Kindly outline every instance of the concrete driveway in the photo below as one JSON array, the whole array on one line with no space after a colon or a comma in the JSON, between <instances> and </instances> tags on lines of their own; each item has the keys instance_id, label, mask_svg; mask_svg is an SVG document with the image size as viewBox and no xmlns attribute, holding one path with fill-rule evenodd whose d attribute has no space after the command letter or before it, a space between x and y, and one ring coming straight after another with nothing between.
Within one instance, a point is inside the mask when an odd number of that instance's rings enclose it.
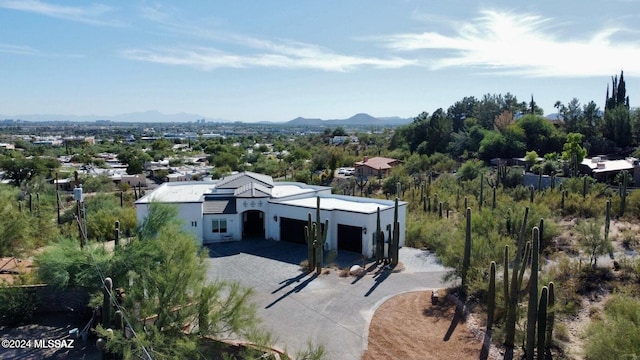
<instances>
[{"instance_id":1,"label":"concrete driveway","mask_svg":"<svg viewBox=\"0 0 640 360\"><path fill-rule=\"evenodd\" d=\"M324 346L330 359L360 359L367 345L369 323L376 308L390 297L404 292L440 288L450 285L444 283L443 276L448 272L430 252L403 247L400 251L400 261L404 264L405 270L394 273L373 270L363 277L340 277L334 269L328 274L320 275L308 274L300 271L299 263L307 257L305 245L265 240L245 240L243 241L209 245L208 278L236 281L255 290L254 300L258 306L258 314L264 321L264 325L277 339L276 345L293 354L306 348L309 342ZM362 263L360 254L341 252L335 262L343 268Z\"/></svg>"}]
</instances>

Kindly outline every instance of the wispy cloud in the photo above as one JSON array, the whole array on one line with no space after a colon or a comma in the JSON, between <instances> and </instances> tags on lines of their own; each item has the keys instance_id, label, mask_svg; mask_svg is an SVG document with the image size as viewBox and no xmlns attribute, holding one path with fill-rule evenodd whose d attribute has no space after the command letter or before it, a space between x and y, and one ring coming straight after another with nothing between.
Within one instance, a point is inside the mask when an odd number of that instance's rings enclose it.
<instances>
[{"instance_id":1,"label":"wispy cloud","mask_svg":"<svg viewBox=\"0 0 640 360\"><path fill-rule=\"evenodd\" d=\"M104 16L112 11L111 7L101 4L92 4L88 6L67 6L52 4L37 0L0 0L0 8L8 9L32 13L55 18L85 23L94 25L119 26L124 25L119 20L109 19Z\"/></svg>"},{"instance_id":2,"label":"wispy cloud","mask_svg":"<svg viewBox=\"0 0 640 360\"><path fill-rule=\"evenodd\" d=\"M209 27L195 26L190 23L176 21L171 9L156 7L142 7L142 17L160 26L164 30L207 42L205 46L182 47L178 49L161 47L151 48L128 49L123 51L122 55L129 59L171 65L188 66L206 71L222 68L249 68L256 67L290 69L311 69L340 72L352 71L362 67L385 68L397 68L416 65L417 61L398 56L376 57L342 54L322 46L284 39L271 40L234 33L213 30ZM222 50L230 47L234 50Z\"/></svg>"},{"instance_id":3,"label":"wispy cloud","mask_svg":"<svg viewBox=\"0 0 640 360\"><path fill-rule=\"evenodd\" d=\"M345 72L364 66L380 68L395 68L412 65L416 62L397 57L386 59L345 55L337 54L325 49L309 45L298 44L294 45L270 44L262 44L272 51L249 54L236 54L213 48L198 47L179 49L131 49L123 51L123 56L129 59L171 65L179 65L188 66L207 71L222 68L240 68L263 67L287 69L315 69L329 71Z\"/></svg>"},{"instance_id":4,"label":"wispy cloud","mask_svg":"<svg viewBox=\"0 0 640 360\"><path fill-rule=\"evenodd\" d=\"M0 44L0 53L12 54L23 55L38 55L39 53L37 50L31 47L27 46L20 45L4 44Z\"/></svg>"},{"instance_id":5,"label":"wispy cloud","mask_svg":"<svg viewBox=\"0 0 640 360\"><path fill-rule=\"evenodd\" d=\"M499 73L515 74L534 77L577 77L609 75L623 68L626 72L640 74L640 64L636 59L640 58L640 42L615 42L613 37L628 30L620 28L604 28L589 36L580 38L581 34L570 37L556 35L559 25L553 19L531 14L520 14L496 11L482 11L479 17L464 25L456 27L453 35L446 35L441 32L407 33L375 38L388 49L398 52L409 52L417 54L433 69L439 69L457 67L474 67L492 74Z\"/></svg>"},{"instance_id":6,"label":"wispy cloud","mask_svg":"<svg viewBox=\"0 0 640 360\"><path fill-rule=\"evenodd\" d=\"M18 55L33 56L46 57L69 58L84 58L84 55L76 54L68 54L58 53L44 52L29 46L21 45L10 44L6 44L0 43L0 53Z\"/></svg>"}]
</instances>

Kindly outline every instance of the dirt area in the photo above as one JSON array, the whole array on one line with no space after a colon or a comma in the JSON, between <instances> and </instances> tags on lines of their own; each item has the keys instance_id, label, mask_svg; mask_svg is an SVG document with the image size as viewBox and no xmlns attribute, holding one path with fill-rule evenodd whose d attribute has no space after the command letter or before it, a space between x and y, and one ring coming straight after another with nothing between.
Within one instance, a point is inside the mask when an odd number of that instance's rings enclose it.
<instances>
[{"instance_id":1,"label":"dirt area","mask_svg":"<svg viewBox=\"0 0 640 360\"><path fill-rule=\"evenodd\" d=\"M482 339L475 332L470 330L467 323L462 315L462 311L457 311L454 303L441 292L438 305L432 305L431 291L421 291L402 294L393 297L382 304L376 311L371 321L368 338L368 350L363 354L362 360L405 359L470 359L477 360L480 356L482 348Z\"/></svg>"},{"instance_id":2,"label":"dirt area","mask_svg":"<svg viewBox=\"0 0 640 360\"><path fill-rule=\"evenodd\" d=\"M0 258L0 284L4 283L9 285L14 283L14 279L19 275L23 274L27 274L33 270L33 260L30 258L26 259L22 259L14 257L7 257L3 258Z\"/></svg>"}]
</instances>

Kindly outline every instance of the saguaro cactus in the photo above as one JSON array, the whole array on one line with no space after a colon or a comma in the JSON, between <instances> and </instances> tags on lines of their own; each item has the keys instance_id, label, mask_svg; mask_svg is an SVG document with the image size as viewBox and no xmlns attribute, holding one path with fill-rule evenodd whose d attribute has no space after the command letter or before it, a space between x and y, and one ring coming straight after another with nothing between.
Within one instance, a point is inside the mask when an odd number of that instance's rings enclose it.
<instances>
[{"instance_id":1,"label":"saguaro cactus","mask_svg":"<svg viewBox=\"0 0 640 360\"><path fill-rule=\"evenodd\" d=\"M526 207L517 243L517 246L513 266L511 281L509 292L509 303L505 328L505 346L512 349L514 346L515 334L516 312L518 304L519 294L521 283L521 278L518 276L521 265L526 266L526 262L523 258L523 249L525 245L524 238L524 233L528 217L529 208Z\"/></svg>"},{"instance_id":2,"label":"saguaro cactus","mask_svg":"<svg viewBox=\"0 0 640 360\"><path fill-rule=\"evenodd\" d=\"M611 210L611 201L609 200L608 199L606 203L605 216L604 238L605 242L609 241L608 240L610 229L610 222L611 218L610 214ZM613 252L613 246L609 253L611 259L615 258L614 257Z\"/></svg>"},{"instance_id":3,"label":"saguaro cactus","mask_svg":"<svg viewBox=\"0 0 640 360\"><path fill-rule=\"evenodd\" d=\"M544 218L540 218L539 225L539 244L540 244L539 248L539 252L542 253L543 249L547 246L546 245L544 241Z\"/></svg>"},{"instance_id":4,"label":"saguaro cactus","mask_svg":"<svg viewBox=\"0 0 640 360\"><path fill-rule=\"evenodd\" d=\"M529 283L529 297L527 319L525 355L528 360L533 360L534 356L536 323L537 319L537 309L536 305L538 298L538 286L539 248L539 229L535 226L532 231L533 242L531 266L531 271Z\"/></svg>"},{"instance_id":5,"label":"saguaro cactus","mask_svg":"<svg viewBox=\"0 0 640 360\"><path fill-rule=\"evenodd\" d=\"M376 237L376 251L375 249L376 263L380 264L384 258L384 232L381 227L380 213L380 209L378 206L377 210L377 214Z\"/></svg>"},{"instance_id":6,"label":"saguaro cactus","mask_svg":"<svg viewBox=\"0 0 640 360\"><path fill-rule=\"evenodd\" d=\"M503 292L504 300L505 304L504 305L505 312L508 312L509 304L509 271L508 273L509 267L509 246L505 244L504 252L503 275Z\"/></svg>"},{"instance_id":7,"label":"saguaro cactus","mask_svg":"<svg viewBox=\"0 0 640 360\"><path fill-rule=\"evenodd\" d=\"M550 282L548 286L548 296L547 317L546 340L546 348L548 348L552 345L553 339L553 330L555 319L555 312L554 308L555 302L555 287L553 282Z\"/></svg>"},{"instance_id":8,"label":"saguaro cactus","mask_svg":"<svg viewBox=\"0 0 640 360\"><path fill-rule=\"evenodd\" d=\"M471 208L467 208L466 213L465 241L463 259L461 273L462 290L466 295L467 287L467 276L470 265L471 249Z\"/></svg>"},{"instance_id":9,"label":"saguaro cactus","mask_svg":"<svg viewBox=\"0 0 640 360\"><path fill-rule=\"evenodd\" d=\"M583 180L582 193L583 198L586 198L588 188L587 184L588 186L587 175L583 176Z\"/></svg>"},{"instance_id":10,"label":"saguaro cactus","mask_svg":"<svg viewBox=\"0 0 640 360\"><path fill-rule=\"evenodd\" d=\"M305 227L305 237L308 247L308 259L309 271L317 270L319 272L321 271L323 264L323 249L327 234L329 222L330 221L326 220L324 229L322 229L320 217L320 197L317 197L316 218L316 222L312 222L311 213L308 214L308 223Z\"/></svg>"},{"instance_id":11,"label":"saguaro cactus","mask_svg":"<svg viewBox=\"0 0 640 360\"><path fill-rule=\"evenodd\" d=\"M119 221L115 221L114 232L114 249L118 249L119 245L120 233L120 223Z\"/></svg>"},{"instance_id":12,"label":"saguaro cactus","mask_svg":"<svg viewBox=\"0 0 640 360\"><path fill-rule=\"evenodd\" d=\"M497 204L496 203L496 188L495 185L492 189L492 209L495 210Z\"/></svg>"},{"instance_id":13,"label":"saguaro cactus","mask_svg":"<svg viewBox=\"0 0 640 360\"><path fill-rule=\"evenodd\" d=\"M620 211L619 213L621 217L624 213L626 207L627 191L628 175L627 171L622 171L621 174L622 180L619 185L619 195L621 199L620 207Z\"/></svg>"},{"instance_id":14,"label":"saguaro cactus","mask_svg":"<svg viewBox=\"0 0 640 360\"><path fill-rule=\"evenodd\" d=\"M398 198L396 197L395 201L394 216L393 227L393 231L392 235L390 239L389 249L389 253L390 263L392 267L397 265L399 261L398 256L399 258L399 248L400 228L398 220Z\"/></svg>"},{"instance_id":15,"label":"saguaro cactus","mask_svg":"<svg viewBox=\"0 0 640 360\"><path fill-rule=\"evenodd\" d=\"M483 203L483 196L484 178L484 173L481 173L480 176L480 184L479 203L479 209L482 209Z\"/></svg>"},{"instance_id":16,"label":"saguaro cactus","mask_svg":"<svg viewBox=\"0 0 640 360\"><path fill-rule=\"evenodd\" d=\"M547 320L548 294L548 289L545 285L541 291L540 301L538 307L538 329L537 333L538 337L537 342L537 359L541 360L545 359L546 332Z\"/></svg>"},{"instance_id":17,"label":"saguaro cactus","mask_svg":"<svg viewBox=\"0 0 640 360\"><path fill-rule=\"evenodd\" d=\"M490 265L490 271L489 284L487 304L488 307L487 312L487 330L491 330L493 325L495 309L496 293L496 264L493 260Z\"/></svg>"},{"instance_id":18,"label":"saguaro cactus","mask_svg":"<svg viewBox=\"0 0 640 360\"><path fill-rule=\"evenodd\" d=\"M102 326L105 328L109 328L111 325L111 308L112 300L111 296L113 288L112 278L105 278L102 290L103 290L103 294L102 317Z\"/></svg>"}]
</instances>

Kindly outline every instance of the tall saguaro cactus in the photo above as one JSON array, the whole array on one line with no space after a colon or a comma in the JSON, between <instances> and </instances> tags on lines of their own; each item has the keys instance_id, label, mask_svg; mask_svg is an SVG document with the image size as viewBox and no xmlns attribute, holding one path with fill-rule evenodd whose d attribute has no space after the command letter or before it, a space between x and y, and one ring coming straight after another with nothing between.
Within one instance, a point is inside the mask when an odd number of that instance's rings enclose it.
<instances>
[{"instance_id":1,"label":"tall saguaro cactus","mask_svg":"<svg viewBox=\"0 0 640 360\"><path fill-rule=\"evenodd\" d=\"M620 210L619 214L620 216L624 215L625 208L626 208L627 191L628 179L627 181L628 176L628 172L626 171L622 171L621 174L622 180L619 184L619 195L621 199L620 206Z\"/></svg>"},{"instance_id":2,"label":"tall saguaro cactus","mask_svg":"<svg viewBox=\"0 0 640 360\"><path fill-rule=\"evenodd\" d=\"M537 358L540 360L546 359L545 355L546 337L547 316L548 298L548 289L545 285L541 290L541 294L538 307L538 323L537 336L538 334L537 343Z\"/></svg>"},{"instance_id":3,"label":"tall saguaro cactus","mask_svg":"<svg viewBox=\"0 0 640 360\"><path fill-rule=\"evenodd\" d=\"M377 214L376 237L376 251L375 249L376 263L380 264L384 258L384 232L381 227L380 213L380 209L378 206L377 210Z\"/></svg>"},{"instance_id":4,"label":"tall saguaro cactus","mask_svg":"<svg viewBox=\"0 0 640 360\"><path fill-rule=\"evenodd\" d=\"M552 345L553 339L553 330L555 323L555 312L554 308L555 302L555 286L553 282L549 282L548 287L548 295L547 312L546 345L547 349Z\"/></svg>"},{"instance_id":5,"label":"tall saguaro cactus","mask_svg":"<svg viewBox=\"0 0 640 360\"><path fill-rule=\"evenodd\" d=\"M611 201L607 200L606 204L605 215L604 237L605 242L608 242L610 229L611 211ZM612 251L611 249L609 254L611 259L613 259L613 249Z\"/></svg>"},{"instance_id":6,"label":"tall saguaro cactus","mask_svg":"<svg viewBox=\"0 0 640 360\"><path fill-rule=\"evenodd\" d=\"M320 197L317 197L316 218L316 222L312 222L311 213L308 214L308 223L305 227L305 237L308 247L308 257L309 271L321 271L323 264L323 249L326 239L330 221L326 220L324 229L322 229L320 215Z\"/></svg>"},{"instance_id":7,"label":"tall saguaro cactus","mask_svg":"<svg viewBox=\"0 0 640 360\"><path fill-rule=\"evenodd\" d=\"M508 348L513 349L514 346L515 336L516 312L518 304L519 294L521 283L521 278L518 276L521 265L526 266L526 262L523 255L527 251L523 251L525 246L524 233L528 217L529 208L526 207L518 238L512 273L511 282L509 292L509 303L505 327L505 346Z\"/></svg>"},{"instance_id":8,"label":"tall saguaro cactus","mask_svg":"<svg viewBox=\"0 0 640 360\"><path fill-rule=\"evenodd\" d=\"M463 259L461 273L462 290L466 295L467 287L467 279L468 271L470 266L471 248L471 208L467 208L466 213L465 239Z\"/></svg>"},{"instance_id":9,"label":"tall saguaro cactus","mask_svg":"<svg viewBox=\"0 0 640 360\"><path fill-rule=\"evenodd\" d=\"M399 249L400 227L398 219L398 198L396 197L395 201L394 214L393 227L393 231L392 235L390 239L389 247L389 251L390 265L393 267L397 265L399 261L398 256L399 258Z\"/></svg>"},{"instance_id":10,"label":"tall saguaro cactus","mask_svg":"<svg viewBox=\"0 0 640 360\"><path fill-rule=\"evenodd\" d=\"M112 278L105 278L102 290L103 292L102 318L102 326L105 328L109 328L111 325L111 308L112 300L111 296L113 288Z\"/></svg>"},{"instance_id":11,"label":"tall saguaro cactus","mask_svg":"<svg viewBox=\"0 0 640 360\"><path fill-rule=\"evenodd\" d=\"M487 305L488 307L487 312L487 330L491 330L493 324L495 311L496 293L496 264L493 260L490 265L490 273L488 294Z\"/></svg>"},{"instance_id":12,"label":"tall saguaro cactus","mask_svg":"<svg viewBox=\"0 0 640 360\"><path fill-rule=\"evenodd\" d=\"M539 243L539 231L538 227L534 227L532 232L533 242L531 266L531 271L529 283L529 297L527 317L526 340L526 344L525 353L528 360L534 360L535 335L537 315L538 285L539 255L540 246Z\"/></svg>"},{"instance_id":13,"label":"tall saguaro cactus","mask_svg":"<svg viewBox=\"0 0 640 360\"><path fill-rule=\"evenodd\" d=\"M505 244L504 252L503 275L503 290L504 302L505 302L504 306L505 312L508 312L509 306L509 250L509 246Z\"/></svg>"}]
</instances>

